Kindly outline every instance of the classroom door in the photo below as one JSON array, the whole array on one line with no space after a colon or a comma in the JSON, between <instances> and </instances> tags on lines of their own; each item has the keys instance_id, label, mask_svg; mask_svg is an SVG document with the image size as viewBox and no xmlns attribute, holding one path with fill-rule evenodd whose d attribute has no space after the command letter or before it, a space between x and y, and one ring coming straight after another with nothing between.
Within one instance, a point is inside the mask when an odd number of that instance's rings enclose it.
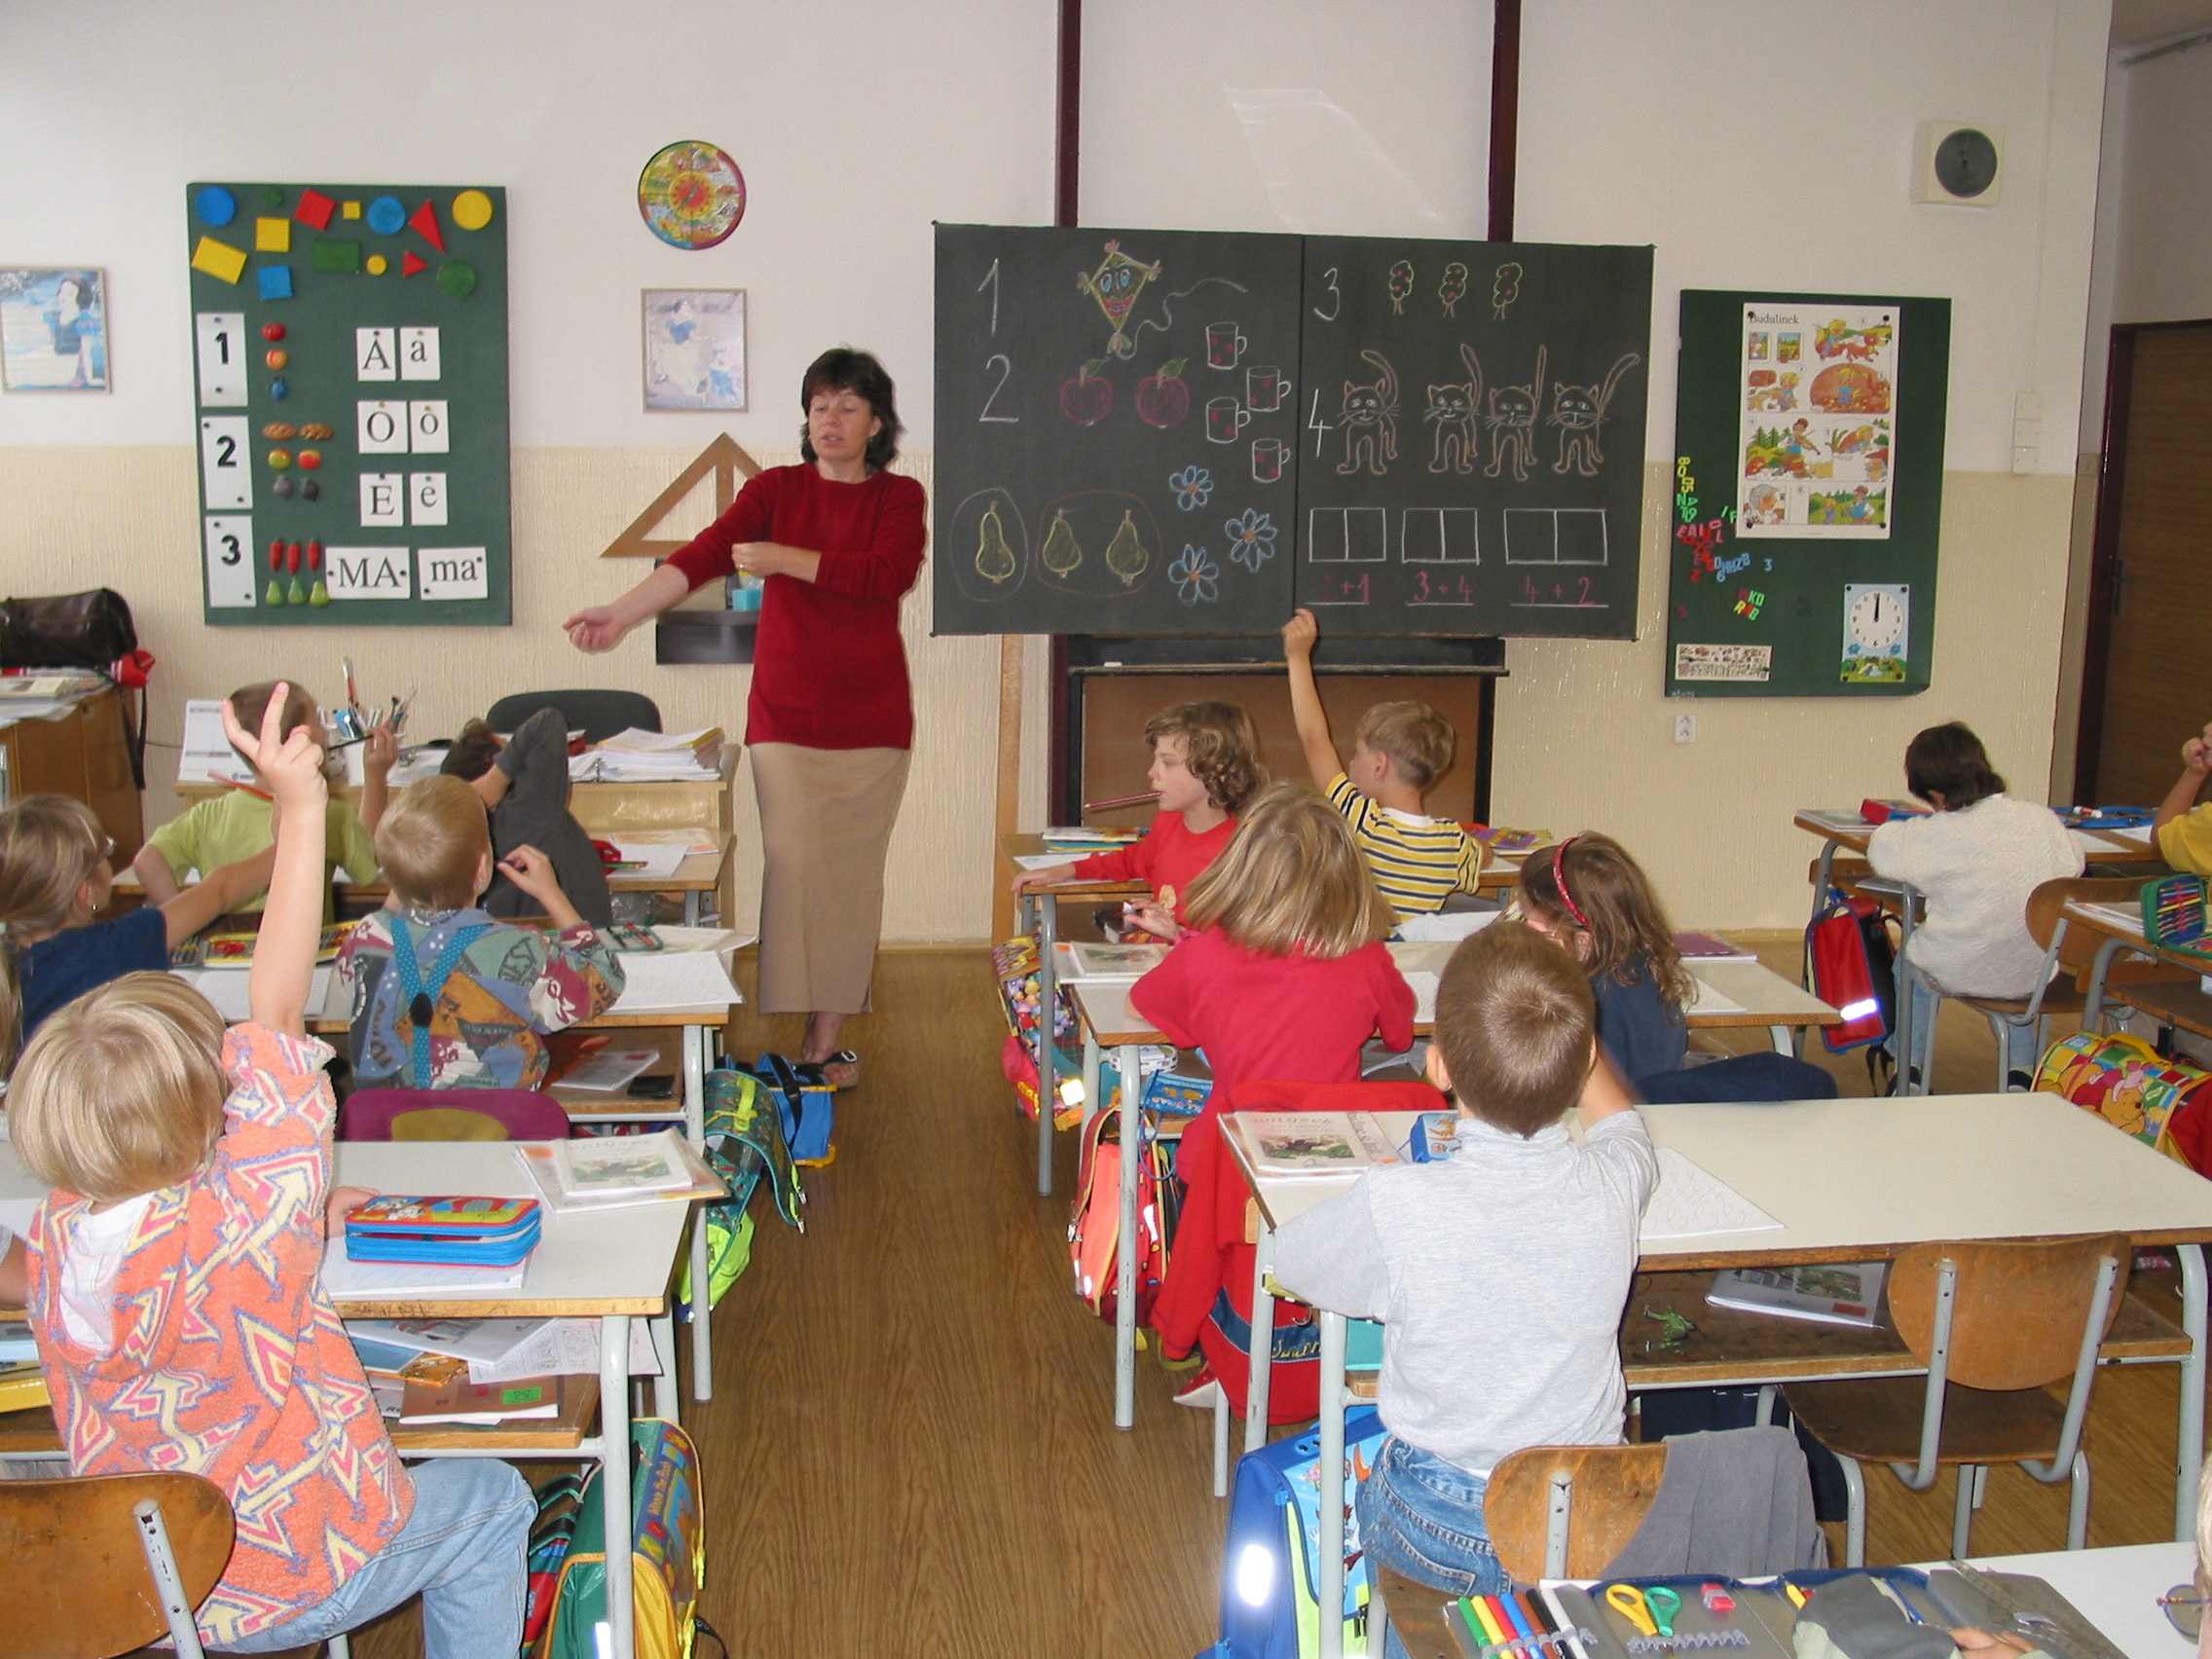
<instances>
[{"instance_id":1,"label":"classroom door","mask_svg":"<svg viewBox=\"0 0 2212 1659\"><path fill-rule=\"evenodd\" d=\"M2092 784L2081 796L2085 802L2157 804L2178 776L2180 744L2212 719L2212 321L2123 330L2114 352L2115 380L2091 602L2102 601L2104 628L2091 612L2088 692L2102 704L2082 730L2096 746L2077 777ZM2096 643L2103 632L2102 675L2096 676Z\"/></svg>"}]
</instances>

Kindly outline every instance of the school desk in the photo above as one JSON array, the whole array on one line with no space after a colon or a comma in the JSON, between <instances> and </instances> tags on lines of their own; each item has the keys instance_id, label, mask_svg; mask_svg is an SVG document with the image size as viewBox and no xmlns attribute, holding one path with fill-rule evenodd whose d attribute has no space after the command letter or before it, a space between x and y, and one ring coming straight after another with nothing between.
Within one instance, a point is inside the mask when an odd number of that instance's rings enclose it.
<instances>
[{"instance_id":1,"label":"school desk","mask_svg":"<svg viewBox=\"0 0 2212 1659\"><path fill-rule=\"evenodd\" d=\"M598 1462L608 1515L630 1513L630 1323L635 1317L654 1320L662 1374L654 1382L655 1412L674 1419L677 1400L672 1344L665 1340L670 1282L691 1203L671 1201L584 1216L547 1213L522 1287L395 1301L345 1300L335 1305L346 1318L523 1317L591 1317L600 1320L599 1435L587 1435L591 1390L576 1388L554 1423L522 1422L486 1427L444 1425L393 1429L393 1445L407 1456L515 1456ZM334 1182L387 1191L537 1196L509 1143L342 1142L336 1146ZM630 1551L613 1550L607 1561L610 1653L633 1654ZM48 1414L18 1413L0 1417L0 1453L51 1455L59 1448ZM0 1203L37 1202L44 1191L23 1171L13 1148L0 1142Z\"/></svg>"},{"instance_id":2,"label":"school desk","mask_svg":"<svg viewBox=\"0 0 2212 1659\"><path fill-rule=\"evenodd\" d=\"M1690 1273L1723 1269L1892 1259L1913 1244L1951 1238L2010 1238L2125 1232L2138 1246L2170 1245L2181 1263L2181 1344L2153 1341L2110 1358L2181 1364L2174 1535L2194 1537L2196 1481L2203 1449L2208 1292L2202 1245L2212 1238L2212 1183L2057 1096L2030 1093L1737 1105L1650 1105L1641 1108L1655 1146L1672 1147L1785 1225L1768 1231L1650 1241L1640 1254L1640 1272ZM1275 1228L1349 1188L1356 1176L1285 1177L1255 1174L1236 1134L1222 1137L1252 1185L1262 1216L1251 1320L1256 1337L1246 1416L1246 1451L1265 1443L1272 1298L1264 1289ZM1342 1525L1345 1320L1316 1309L1320 1343L1321 1509ZM1762 1386L1833 1375L1914 1375L1911 1364L1874 1370L1825 1364L1817 1357L1755 1369L1747 1355L1696 1377L1706 1386L1736 1381ZM1319 1605L1331 1606L1342 1595L1342 1533L1322 1539ZM1412 1114L1377 1115L1394 1145L1411 1135ZM1321 1626L1322 1654L1335 1659L1334 1620Z\"/></svg>"},{"instance_id":3,"label":"school desk","mask_svg":"<svg viewBox=\"0 0 2212 1659\"><path fill-rule=\"evenodd\" d=\"M2157 1602L2174 1588L2191 1585L2195 1573L2195 1550L2189 1542L2162 1543L1969 1559L1971 1565L1988 1572L2031 1575L2046 1581L2128 1659L2192 1659L2197 1643L2180 1634ZM1914 1564L1921 1571L1934 1571L1950 1564L1939 1561Z\"/></svg>"},{"instance_id":4,"label":"school desk","mask_svg":"<svg viewBox=\"0 0 2212 1659\"><path fill-rule=\"evenodd\" d=\"M2115 960L2123 953L2180 968L2204 977L2208 964L2163 949L2149 940L2143 929L2139 911L2132 906L2072 900L2062 907L2060 925L2083 928L2102 938L2086 980L2081 1029L2092 1031L2103 1029L2105 988L2112 981ZM2212 995L2181 984L2159 984L2156 991L2162 1013L2192 1031L2212 1032Z\"/></svg>"},{"instance_id":5,"label":"school desk","mask_svg":"<svg viewBox=\"0 0 2212 1659\"><path fill-rule=\"evenodd\" d=\"M1064 898L1136 897L1150 894L1150 885L1140 881L1073 881L1022 892L1017 929L1038 939L1039 970L1038 1021L1035 1057L1039 1082L1037 1190L1040 1197L1050 1197L1052 1188L1053 1114L1051 1103L1056 1089L1056 1071L1052 1057L1056 977L1057 901ZM1002 878L1010 884L1023 858L1042 856L1048 851L1040 834L1012 833L1001 836ZM1070 854L1068 863L1086 855Z\"/></svg>"}]
</instances>

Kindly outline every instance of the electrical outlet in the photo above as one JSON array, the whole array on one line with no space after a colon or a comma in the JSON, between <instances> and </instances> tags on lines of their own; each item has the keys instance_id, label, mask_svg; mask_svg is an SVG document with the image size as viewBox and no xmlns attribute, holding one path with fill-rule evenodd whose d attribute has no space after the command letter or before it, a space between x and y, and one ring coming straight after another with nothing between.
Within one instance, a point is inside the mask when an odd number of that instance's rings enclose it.
<instances>
[{"instance_id":1,"label":"electrical outlet","mask_svg":"<svg viewBox=\"0 0 2212 1659\"><path fill-rule=\"evenodd\" d=\"M1686 744L1696 742L1697 730L1697 717L1692 714L1683 713L1674 716L1674 741L1677 744Z\"/></svg>"}]
</instances>

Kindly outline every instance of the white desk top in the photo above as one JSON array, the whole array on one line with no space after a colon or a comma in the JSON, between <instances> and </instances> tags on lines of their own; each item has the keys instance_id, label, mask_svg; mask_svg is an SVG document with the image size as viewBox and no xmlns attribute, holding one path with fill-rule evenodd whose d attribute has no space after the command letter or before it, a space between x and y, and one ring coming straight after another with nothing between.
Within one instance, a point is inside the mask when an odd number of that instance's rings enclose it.
<instances>
[{"instance_id":1,"label":"white desk top","mask_svg":"<svg viewBox=\"0 0 2212 1659\"><path fill-rule=\"evenodd\" d=\"M593 1316L612 1313L652 1314L661 1311L691 1205L665 1201L594 1216L543 1215L543 1232L521 1288L446 1295L435 1299L339 1305L348 1317L510 1316ZM536 1196L508 1143L343 1142L336 1146L336 1182L387 1192L493 1196ZM13 1145L0 1142L0 1222L20 1229L44 1195L44 1189L23 1171Z\"/></svg>"},{"instance_id":2,"label":"white desk top","mask_svg":"<svg viewBox=\"0 0 2212 1659\"><path fill-rule=\"evenodd\" d=\"M2188 1659L2196 1645L2179 1634L2156 1602L2175 1586L2191 1583L2194 1570L2194 1546L2182 1541L2069 1552L2060 1551L1989 1558L1972 1558L1972 1565L1990 1571L2032 1575L2045 1579L2130 1659ZM1946 1566L1947 1562L1915 1564L1924 1571Z\"/></svg>"},{"instance_id":3,"label":"white desk top","mask_svg":"<svg viewBox=\"0 0 2212 1659\"><path fill-rule=\"evenodd\" d=\"M2212 1183L2056 1095L2031 1093L1841 1100L1778 1104L1666 1104L1641 1107L1655 1145L1673 1148L1785 1224L1780 1230L1652 1241L1641 1252L1645 1267L1661 1270L1782 1261L1859 1260L1943 1238L1998 1238L2124 1231L2140 1242L2212 1240ZM1347 1189L1355 1177L1263 1178L1262 1198L1276 1225ZM1410 1114L1376 1115L1396 1144L1410 1134Z\"/></svg>"}]
</instances>

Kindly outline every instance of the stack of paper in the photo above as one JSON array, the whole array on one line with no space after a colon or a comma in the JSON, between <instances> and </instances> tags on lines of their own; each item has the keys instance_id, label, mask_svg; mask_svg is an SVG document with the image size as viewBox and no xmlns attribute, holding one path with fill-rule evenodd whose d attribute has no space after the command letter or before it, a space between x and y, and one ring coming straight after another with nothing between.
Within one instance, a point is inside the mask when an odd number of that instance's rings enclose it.
<instances>
[{"instance_id":1,"label":"stack of paper","mask_svg":"<svg viewBox=\"0 0 2212 1659\"><path fill-rule=\"evenodd\" d=\"M665 949L658 952L625 952L622 957L626 987L608 1013L622 1014L741 1004L743 1000L720 954L710 950Z\"/></svg>"},{"instance_id":2,"label":"stack of paper","mask_svg":"<svg viewBox=\"0 0 2212 1659\"><path fill-rule=\"evenodd\" d=\"M1124 847L1142 839L1145 831L1135 827L1093 827L1075 826L1047 828L1041 836L1046 847L1053 852L1078 857Z\"/></svg>"},{"instance_id":3,"label":"stack of paper","mask_svg":"<svg viewBox=\"0 0 2212 1659\"><path fill-rule=\"evenodd\" d=\"M656 733L629 727L571 760L571 777L576 780L623 781L719 779L723 739L719 726L683 733Z\"/></svg>"},{"instance_id":4,"label":"stack of paper","mask_svg":"<svg viewBox=\"0 0 2212 1659\"><path fill-rule=\"evenodd\" d=\"M179 783L221 781L251 781L251 768L232 750L221 719L222 699L193 699L186 701L182 749L177 777Z\"/></svg>"}]
</instances>

